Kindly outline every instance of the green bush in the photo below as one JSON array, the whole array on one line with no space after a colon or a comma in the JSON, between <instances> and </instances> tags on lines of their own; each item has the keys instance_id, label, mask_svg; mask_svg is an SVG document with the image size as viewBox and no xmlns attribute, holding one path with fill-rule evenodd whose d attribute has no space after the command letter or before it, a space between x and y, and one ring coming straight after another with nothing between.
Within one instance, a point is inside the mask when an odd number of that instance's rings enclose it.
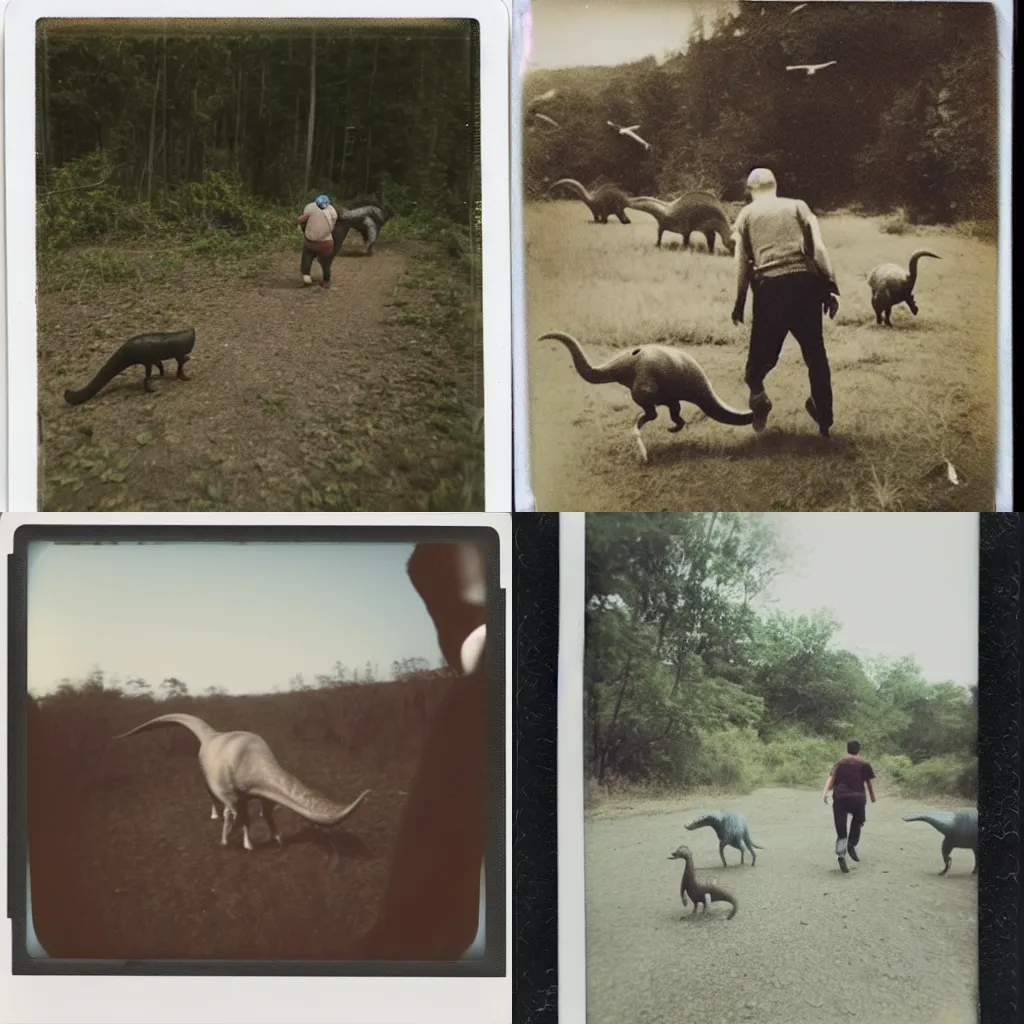
<instances>
[{"instance_id":1,"label":"green bush","mask_svg":"<svg viewBox=\"0 0 1024 1024\"><path fill-rule=\"evenodd\" d=\"M898 783L901 792L908 796L919 797L950 796L976 796L976 764L956 757L944 756L928 759L907 767ZM974 792L971 791L973 781Z\"/></svg>"}]
</instances>

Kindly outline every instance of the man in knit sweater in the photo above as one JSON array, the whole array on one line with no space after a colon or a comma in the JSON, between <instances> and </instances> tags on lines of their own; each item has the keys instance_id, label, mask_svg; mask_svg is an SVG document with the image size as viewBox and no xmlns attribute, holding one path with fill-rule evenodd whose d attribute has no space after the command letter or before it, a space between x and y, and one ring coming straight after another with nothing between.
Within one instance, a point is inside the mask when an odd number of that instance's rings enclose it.
<instances>
[{"instance_id":1,"label":"man in knit sweater","mask_svg":"<svg viewBox=\"0 0 1024 1024\"><path fill-rule=\"evenodd\" d=\"M334 251L333 229L338 219L338 214L327 195L321 195L305 207L297 222L304 228L304 242L301 259L300 268L305 286L313 283L310 272L314 258L321 264L323 276L321 283L322 288L329 288Z\"/></svg>"},{"instance_id":2,"label":"man in knit sweater","mask_svg":"<svg viewBox=\"0 0 1024 1024\"><path fill-rule=\"evenodd\" d=\"M777 363L787 334L792 333L799 345L809 374L810 395L804 406L824 437L828 437L833 421L831 375L823 340L822 321L823 312L834 318L838 309L838 289L816 217L802 200L779 197L773 172L759 167L751 172L746 183L753 200L738 215L734 226L737 266L737 296L732 315L733 324L743 324L747 288L752 285L754 294L751 332L745 378L750 391L750 406L754 413L753 429L759 432L764 429L772 404L765 390L764 379Z\"/></svg>"}]
</instances>

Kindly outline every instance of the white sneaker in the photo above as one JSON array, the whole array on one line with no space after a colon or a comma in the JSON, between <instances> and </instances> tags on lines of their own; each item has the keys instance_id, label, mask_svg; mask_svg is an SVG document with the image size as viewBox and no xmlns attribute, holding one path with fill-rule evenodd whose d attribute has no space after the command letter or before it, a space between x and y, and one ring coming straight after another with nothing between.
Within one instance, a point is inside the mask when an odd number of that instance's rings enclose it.
<instances>
[{"instance_id":1,"label":"white sneaker","mask_svg":"<svg viewBox=\"0 0 1024 1024\"><path fill-rule=\"evenodd\" d=\"M303 275L303 285L312 285L312 279L310 275Z\"/></svg>"}]
</instances>

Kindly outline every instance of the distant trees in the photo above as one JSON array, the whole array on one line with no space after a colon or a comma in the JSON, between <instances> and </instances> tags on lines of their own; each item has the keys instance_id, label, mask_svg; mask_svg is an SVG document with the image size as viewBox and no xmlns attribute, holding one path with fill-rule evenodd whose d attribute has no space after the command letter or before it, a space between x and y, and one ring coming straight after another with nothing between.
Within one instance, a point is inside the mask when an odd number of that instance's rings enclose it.
<instances>
[{"instance_id":1,"label":"distant trees","mask_svg":"<svg viewBox=\"0 0 1024 1024\"><path fill-rule=\"evenodd\" d=\"M526 136L524 182L528 195L541 195L552 180L568 175L589 182L606 177L637 193L671 194L688 189L712 188L728 195L753 166L765 164L777 171L784 193L799 195L821 210L854 203L879 211L902 205L913 223L996 218L998 163L997 47L994 10L989 5L960 3L939 5L842 3L818 4L790 16L788 5L740 1L734 10L724 9L709 25L696 22L683 52L658 65L651 59L620 67L537 71L529 78L528 95L558 87L560 131L538 131ZM649 157L606 128L608 118L626 124L641 122L641 133L654 147ZM787 65L835 60L840 63L813 76L784 70Z\"/></svg>"}]
</instances>

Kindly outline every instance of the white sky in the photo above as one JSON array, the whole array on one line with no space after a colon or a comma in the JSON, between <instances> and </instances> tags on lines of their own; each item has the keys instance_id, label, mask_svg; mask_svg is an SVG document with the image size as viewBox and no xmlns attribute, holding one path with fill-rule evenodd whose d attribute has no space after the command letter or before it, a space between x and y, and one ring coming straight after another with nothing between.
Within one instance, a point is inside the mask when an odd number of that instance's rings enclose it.
<instances>
[{"instance_id":1,"label":"white sky","mask_svg":"<svg viewBox=\"0 0 1024 1024\"><path fill-rule=\"evenodd\" d=\"M28 687L36 695L54 690L63 676L78 682L97 666L108 676L143 677L154 687L170 676L184 681L193 695L214 684L232 693L271 692L276 686L287 690L291 677L301 671L309 684L316 673L328 674L337 660L361 672L367 660L379 668L379 678L389 678L392 661L421 656L436 667L441 658L433 623L404 569L414 545L389 543L257 543L59 544L35 541L30 547L28 578Z\"/></svg>"},{"instance_id":2,"label":"white sky","mask_svg":"<svg viewBox=\"0 0 1024 1024\"><path fill-rule=\"evenodd\" d=\"M531 0L533 50L529 64L533 68L557 68L577 66L610 66L642 59L652 55L661 60L671 51L684 50L695 12L701 10L709 22L723 4L714 0Z\"/></svg>"},{"instance_id":3,"label":"white sky","mask_svg":"<svg viewBox=\"0 0 1024 1024\"><path fill-rule=\"evenodd\" d=\"M806 614L829 606L843 624L835 643L860 655L914 656L930 682L952 681L965 686L977 684L979 516L972 513L773 513L768 516L775 522L793 553L790 569L770 588L773 608L793 614Z\"/></svg>"}]
</instances>

